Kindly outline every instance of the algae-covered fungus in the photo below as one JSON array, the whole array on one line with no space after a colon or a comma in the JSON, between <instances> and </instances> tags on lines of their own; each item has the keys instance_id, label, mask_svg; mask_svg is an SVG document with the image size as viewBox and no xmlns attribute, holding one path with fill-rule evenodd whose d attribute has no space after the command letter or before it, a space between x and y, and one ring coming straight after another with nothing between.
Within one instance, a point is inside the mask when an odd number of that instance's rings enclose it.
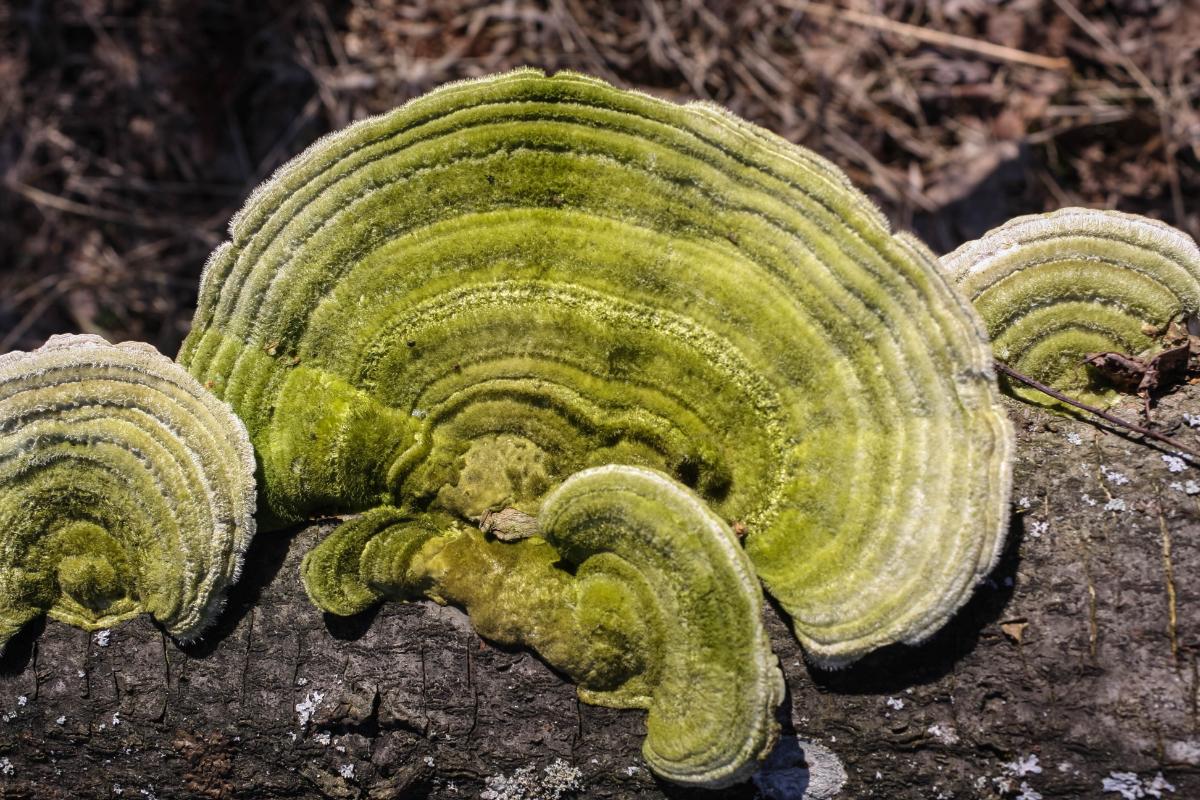
<instances>
[{"instance_id":1,"label":"algae-covered fungus","mask_svg":"<svg viewBox=\"0 0 1200 800\"><path fill-rule=\"evenodd\" d=\"M38 350L0 355L0 648L26 623L42 614L90 630L105 628L144 611L150 613L174 636L184 641L198 637L220 609L226 587L237 577L244 551L254 531L254 457L245 429L229 409L179 366L143 343L110 344L96 336L55 336Z\"/></svg>"},{"instance_id":2,"label":"algae-covered fungus","mask_svg":"<svg viewBox=\"0 0 1200 800\"><path fill-rule=\"evenodd\" d=\"M1092 404L1109 405L1120 396L1084 363L1089 354L1110 352L1134 356L1153 353L1169 323L1200 312L1200 250L1190 236L1161 222L1115 211L1069 208L1054 212L1016 218L942 258L944 266L974 303L987 325L998 358L1023 373ZM1010 390L1023 399L1043 403L1048 399L1037 391L1016 384Z\"/></svg>"},{"instance_id":3,"label":"algae-covered fungus","mask_svg":"<svg viewBox=\"0 0 1200 800\"><path fill-rule=\"evenodd\" d=\"M783 680L761 621L762 596L751 565L730 528L696 495L665 474L637 467L607 466L585 470L569 478L546 498L536 519L536 535L504 543L449 517L379 508L341 527L307 555L302 569L306 588L317 604L340 615L359 611L382 598L413 599L423 596L464 606L480 634L504 644L530 646L578 683L581 699L594 704L649 710L643 755L656 774L678 783L716 787L744 780L773 745L778 728L773 715L784 694Z\"/></svg>"},{"instance_id":4,"label":"algae-covered fungus","mask_svg":"<svg viewBox=\"0 0 1200 800\"><path fill-rule=\"evenodd\" d=\"M261 459L266 509L279 521L387 506L472 520L510 507L535 516L545 495L578 470L610 463L661 469L698 493L719 517L746 530L745 546L759 576L790 615L811 659L840 665L888 642L922 640L962 604L1000 550L1006 518L1009 440L983 326L926 249L908 236L892 234L881 214L828 162L710 104L677 105L578 75L520 71L448 86L320 141L254 193L205 269L197 314L179 359L245 419Z\"/></svg>"}]
</instances>

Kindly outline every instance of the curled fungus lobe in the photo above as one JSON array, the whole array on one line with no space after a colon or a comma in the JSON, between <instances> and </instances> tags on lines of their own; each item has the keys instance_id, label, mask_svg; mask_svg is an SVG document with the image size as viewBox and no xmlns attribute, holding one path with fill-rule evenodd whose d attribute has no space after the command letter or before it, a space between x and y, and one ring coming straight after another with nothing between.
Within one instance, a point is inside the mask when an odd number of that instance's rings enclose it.
<instances>
[{"instance_id":1,"label":"curled fungus lobe","mask_svg":"<svg viewBox=\"0 0 1200 800\"><path fill-rule=\"evenodd\" d=\"M530 646L578 683L581 699L593 704L649 710L643 756L658 775L679 783L718 787L744 780L774 743L778 730L773 714L784 693L783 679L761 622L762 596L751 565L731 529L693 493L665 474L638 467L613 465L586 469L570 477L546 498L536 521L537 535L503 543L448 516L415 515L395 509L376 509L342 526L307 555L301 572L315 604L341 614L354 613L382 599L432 599L465 607L478 633L502 644Z\"/></svg>"}]
</instances>

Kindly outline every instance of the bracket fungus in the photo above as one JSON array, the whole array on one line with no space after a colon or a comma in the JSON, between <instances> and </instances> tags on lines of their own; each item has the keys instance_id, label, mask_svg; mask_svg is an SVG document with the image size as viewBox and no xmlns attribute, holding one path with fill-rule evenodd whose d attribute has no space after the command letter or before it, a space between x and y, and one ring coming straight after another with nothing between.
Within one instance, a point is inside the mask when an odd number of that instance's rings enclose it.
<instances>
[{"instance_id":1,"label":"bracket fungus","mask_svg":"<svg viewBox=\"0 0 1200 800\"><path fill-rule=\"evenodd\" d=\"M997 357L1028 376L1092 404L1109 405L1119 397L1116 392L1095 377L1084 361L1089 354L1111 352L1136 356L1154 350L1171 322L1200 312L1200 250L1187 234L1156 220L1115 211L1069 208L1050 213L1018 217L943 257L942 265L971 299L988 327ZM1046 402L1044 395L1022 386L1010 386L1014 394L1032 402Z\"/></svg>"},{"instance_id":2,"label":"bracket fungus","mask_svg":"<svg viewBox=\"0 0 1200 800\"><path fill-rule=\"evenodd\" d=\"M794 630L815 663L836 667L887 643L921 641L944 623L995 561L1003 540L1009 479L1010 430L998 400L988 341L975 312L939 271L936 258L912 237L892 234L882 214L831 164L709 103L678 105L575 74L522 70L435 90L386 115L360 122L315 144L255 192L206 266L197 314L179 360L244 418L261 459L264 503L277 524L319 513L391 507L472 521L509 507L535 517L548 493L579 470L615 463L662 470L695 491L719 517L746 530L745 547L760 578L794 620Z\"/></svg>"},{"instance_id":3,"label":"bracket fungus","mask_svg":"<svg viewBox=\"0 0 1200 800\"><path fill-rule=\"evenodd\" d=\"M226 587L238 577L244 551L255 529L254 455L245 428L237 418L182 368L144 343L112 345L97 336L54 336L38 350L0 355L0 648L26 623L42 614L88 630L102 629L146 611L179 640L195 639L220 611Z\"/></svg>"},{"instance_id":4,"label":"bracket fungus","mask_svg":"<svg viewBox=\"0 0 1200 800\"><path fill-rule=\"evenodd\" d=\"M567 479L543 501L533 534L511 542L501 542L448 516L412 515L396 509L377 509L339 528L306 556L302 570L306 588L316 604L338 614L353 613L383 598L408 599L427 597L464 606L479 634L504 644L529 646L578 683L580 697L591 704L649 710L643 755L655 773L676 783L717 787L744 780L773 746L779 728L773 715L784 694L783 679L761 621L762 595L752 567L731 529L696 495L665 474L637 467L611 465L584 470Z\"/></svg>"}]
</instances>

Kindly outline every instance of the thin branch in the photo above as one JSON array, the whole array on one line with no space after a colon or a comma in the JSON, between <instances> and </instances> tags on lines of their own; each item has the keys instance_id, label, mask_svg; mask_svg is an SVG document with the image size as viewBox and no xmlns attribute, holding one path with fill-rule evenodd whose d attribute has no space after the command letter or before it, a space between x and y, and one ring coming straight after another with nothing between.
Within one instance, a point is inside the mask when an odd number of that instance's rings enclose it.
<instances>
[{"instance_id":1,"label":"thin branch","mask_svg":"<svg viewBox=\"0 0 1200 800\"><path fill-rule=\"evenodd\" d=\"M1031 387L1042 393L1071 406L1091 413L1110 423L1163 443L1193 459L1195 463L1200 463L1200 452L1165 435L1107 412L1066 395L1019 372L996 359L994 363L997 370L1007 376Z\"/></svg>"},{"instance_id":2,"label":"thin branch","mask_svg":"<svg viewBox=\"0 0 1200 800\"><path fill-rule=\"evenodd\" d=\"M795 10L828 19L837 19L873 29L907 36L929 44L956 49L1000 61L1015 63L1056 71L1070 69L1070 60L1063 57L1048 57L968 37L896 21L886 16L866 14L852 10L799 0L783 0L782 5Z\"/></svg>"},{"instance_id":3,"label":"thin branch","mask_svg":"<svg viewBox=\"0 0 1200 800\"><path fill-rule=\"evenodd\" d=\"M1069 19L1113 57L1151 100L1160 113L1169 114L1169 105L1167 99L1153 82L1128 55L1124 53L1102 29L1066 0L1053 0Z\"/></svg>"}]
</instances>

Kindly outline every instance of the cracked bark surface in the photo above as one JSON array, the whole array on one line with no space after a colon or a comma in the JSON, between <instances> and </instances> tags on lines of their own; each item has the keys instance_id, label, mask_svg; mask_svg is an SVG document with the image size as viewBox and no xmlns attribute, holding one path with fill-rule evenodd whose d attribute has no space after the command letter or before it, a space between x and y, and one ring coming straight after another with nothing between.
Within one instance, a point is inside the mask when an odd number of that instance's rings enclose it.
<instances>
[{"instance_id":1,"label":"cracked bark surface","mask_svg":"<svg viewBox=\"0 0 1200 800\"><path fill-rule=\"evenodd\" d=\"M462 613L430 604L389 604L348 621L324 617L309 604L298 579L299 559L331 526L320 523L292 534L258 536L219 626L197 645L181 649L145 618L114 629L106 639L54 623L38 624L20 634L0 661L0 798L478 798L487 778L562 760L581 771L579 798L754 797L754 784L719 792L687 792L655 781L640 761L643 714L582 706L571 687L530 654L496 648L475 636ZM1083 422L1008 402L1019 436L1012 535L1000 567L953 622L922 647L890 647L841 672L822 672L805 667L797 645L772 608L768 625L790 689L780 716L785 731L827 746L842 760L849 778L841 798L1018 797L1022 782L1043 798L1105 798L1101 782L1113 772L1134 772L1148 782L1159 770L1175 789L1162 797L1200 797L1200 470L1165 461L1163 452ZM1165 431L1195 445L1200 438L1182 414L1200 411L1200 386L1190 386L1164 399L1154 414ZM1116 410L1132 419L1140 402L1134 398Z\"/></svg>"}]
</instances>

